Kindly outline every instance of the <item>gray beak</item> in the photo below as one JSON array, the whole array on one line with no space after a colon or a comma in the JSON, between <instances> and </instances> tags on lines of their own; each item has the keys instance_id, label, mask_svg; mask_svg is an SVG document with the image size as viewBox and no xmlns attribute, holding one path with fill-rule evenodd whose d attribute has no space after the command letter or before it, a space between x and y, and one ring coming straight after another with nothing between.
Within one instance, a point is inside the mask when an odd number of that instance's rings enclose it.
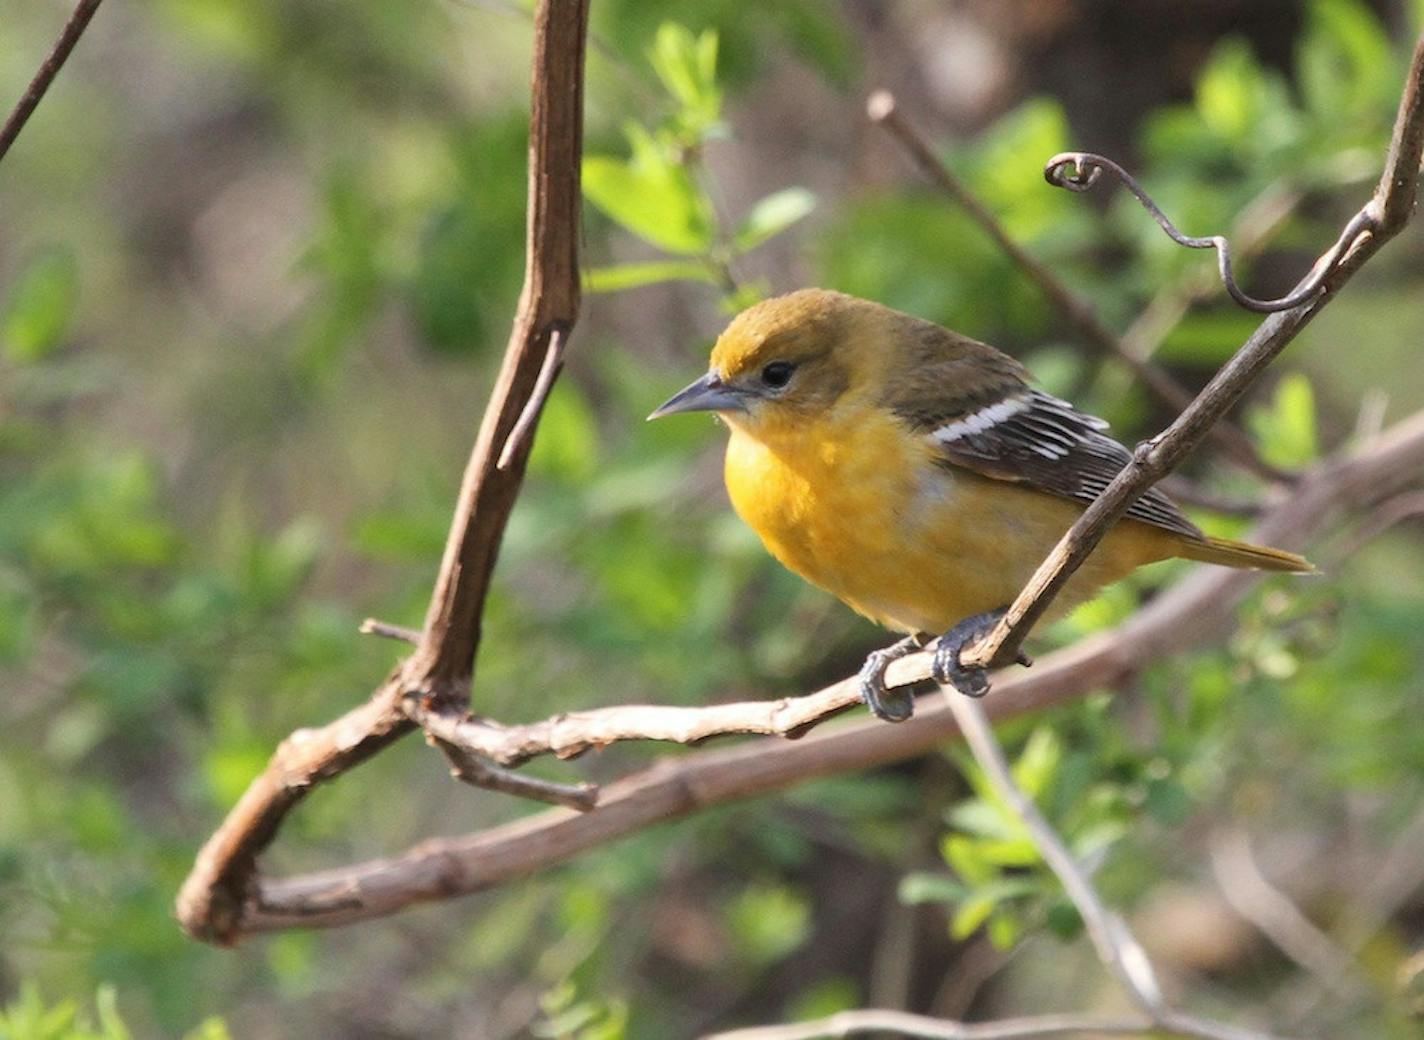
<instances>
[{"instance_id":1,"label":"gray beak","mask_svg":"<svg viewBox=\"0 0 1424 1040\"><path fill-rule=\"evenodd\" d=\"M732 411L745 411L744 392L724 384L714 372L710 372L676 394L647 417L649 421L674 414L703 411L719 412Z\"/></svg>"}]
</instances>

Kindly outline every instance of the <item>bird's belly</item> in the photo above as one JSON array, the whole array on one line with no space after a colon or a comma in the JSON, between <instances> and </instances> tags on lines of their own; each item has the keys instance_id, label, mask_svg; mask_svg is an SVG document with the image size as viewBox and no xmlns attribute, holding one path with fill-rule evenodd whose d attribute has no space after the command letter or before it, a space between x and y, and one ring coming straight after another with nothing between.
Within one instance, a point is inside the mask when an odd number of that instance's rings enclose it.
<instances>
[{"instance_id":1,"label":"bird's belly","mask_svg":"<svg viewBox=\"0 0 1424 1040\"><path fill-rule=\"evenodd\" d=\"M1080 511L1074 503L958 470L896 463L893 455L871 473L827 475L778 457L748 439L734 436L727 459L727 484L735 508L782 564L882 625L902 631L940 633L966 617L1008 605ZM1054 603L1058 613L1090 597L1102 585L1121 577L1140 564L1169 554L1157 550L1157 537L1135 522L1112 532Z\"/></svg>"}]
</instances>

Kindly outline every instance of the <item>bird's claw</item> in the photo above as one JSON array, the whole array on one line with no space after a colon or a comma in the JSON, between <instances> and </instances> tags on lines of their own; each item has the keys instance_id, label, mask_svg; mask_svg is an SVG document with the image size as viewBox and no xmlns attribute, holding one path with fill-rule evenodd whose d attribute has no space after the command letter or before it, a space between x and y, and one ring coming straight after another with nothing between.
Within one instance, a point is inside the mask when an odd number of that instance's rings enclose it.
<instances>
[{"instance_id":1,"label":"bird's claw","mask_svg":"<svg viewBox=\"0 0 1424 1040\"><path fill-rule=\"evenodd\" d=\"M903 722L912 717L914 710L913 696L909 689L902 689L893 693L885 687L885 673L892 662L920 648L919 642L911 636L888 647L873 652L867 656L858 677L859 691L862 699L875 716L886 722Z\"/></svg>"},{"instance_id":2,"label":"bird's claw","mask_svg":"<svg viewBox=\"0 0 1424 1040\"><path fill-rule=\"evenodd\" d=\"M935 682L943 686L951 686L962 694L975 698L983 697L990 689L986 668L975 666L964 666L959 659L964 648L976 642L990 631L1004 615L1005 609L1001 608L972 616L960 622L938 639L931 663L931 675ZM1027 666L1033 662L1021 649L1016 656L1017 663Z\"/></svg>"}]
</instances>

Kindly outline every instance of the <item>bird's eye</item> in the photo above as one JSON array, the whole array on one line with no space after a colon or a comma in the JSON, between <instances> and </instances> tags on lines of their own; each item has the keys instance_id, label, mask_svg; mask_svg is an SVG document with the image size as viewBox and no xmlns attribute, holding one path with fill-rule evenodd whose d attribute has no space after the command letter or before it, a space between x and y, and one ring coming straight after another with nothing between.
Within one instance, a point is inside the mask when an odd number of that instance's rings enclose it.
<instances>
[{"instance_id":1,"label":"bird's eye","mask_svg":"<svg viewBox=\"0 0 1424 1040\"><path fill-rule=\"evenodd\" d=\"M785 361L775 361L766 365L761 372L761 381L769 387L778 389L786 386L790 379L795 367L793 363Z\"/></svg>"}]
</instances>

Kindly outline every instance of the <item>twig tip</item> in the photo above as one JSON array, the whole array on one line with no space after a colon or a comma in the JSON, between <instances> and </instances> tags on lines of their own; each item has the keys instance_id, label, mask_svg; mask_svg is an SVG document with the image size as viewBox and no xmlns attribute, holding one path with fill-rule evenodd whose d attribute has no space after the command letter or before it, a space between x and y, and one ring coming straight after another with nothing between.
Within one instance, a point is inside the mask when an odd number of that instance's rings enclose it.
<instances>
[{"instance_id":1,"label":"twig tip","mask_svg":"<svg viewBox=\"0 0 1424 1040\"><path fill-rule=\"evenodd\" d=\"M866 100L866 112L869 119L875 123L882 123L894 115L896 108L896 101L894 96L889 90L881 88L873 91Z\"/></svg>"}]
</instances>

